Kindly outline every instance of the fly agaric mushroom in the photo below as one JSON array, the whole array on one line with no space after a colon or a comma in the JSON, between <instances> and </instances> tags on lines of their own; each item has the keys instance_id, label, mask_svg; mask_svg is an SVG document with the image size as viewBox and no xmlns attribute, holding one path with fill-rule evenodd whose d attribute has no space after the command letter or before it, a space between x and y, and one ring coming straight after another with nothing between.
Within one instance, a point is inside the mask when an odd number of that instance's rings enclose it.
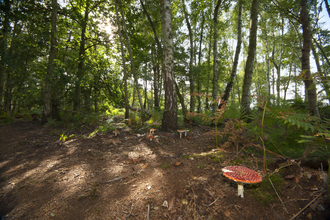
<instances>
[{"instance_id":1,"label":"fly agaric mushroom","mask_svg":"<svg viewBox=\"0 0 330 220\"><path fill-rule=\"evenodd\" d=\"M180 138L182 138L182 133L185 131L183 130L177 130L180 134Z\"/></svg>"},{"instance_id":2,"label":"fly agaric mushroom","mask_svg":"<svg viewBox=\"0 0 330 220\"><path fill-rule=\"evenodd\" d=\"M244 198L244 189L243 187L244 183L258 183L262 181L262 179L260 175L256 172L245 167L237 166L228 166L222 169L223 173L224 176L228 178L237 182L238 186L238 196L241 196L241 198Z\"/></svg>"},{"instance_id":3,"label":"fly agaric mushroom","mask_svg":"<svg viewBox=\"0 0 330 220\"><path fill-rule=\"evenodd\" d=\"M154 134L154 133L156 130L157 129L151 128L150 130L150 134Z\"/></svg>"},{"instance_id":4,"label":"fly agaric mushroom","mask_svg":"<svg viewBox=\"0 0 330 220\"><path fill-rule=\"evenodd\" d=\"M115 135L116 137L120 132L118 130L114 130L113 132Z\"/></svg>"}]
</instances>

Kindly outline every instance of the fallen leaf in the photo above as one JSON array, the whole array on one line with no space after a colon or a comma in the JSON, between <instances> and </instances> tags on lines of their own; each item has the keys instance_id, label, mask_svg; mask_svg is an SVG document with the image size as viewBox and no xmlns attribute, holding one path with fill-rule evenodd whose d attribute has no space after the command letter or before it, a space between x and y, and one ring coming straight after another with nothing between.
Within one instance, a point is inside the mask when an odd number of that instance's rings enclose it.
<instances>
[{"instance_id":1,"label":"fallen leaf","mask_svg":"<svg viewBox=\"0 0 330 220\"><path fill-rule=\"evenodd\" d=\"M141 167L142 169L147 167L149 165L147 164L146 164Z\"/></svg>"},{"instance_id":2,"label":"fallen leaf","mask_svg":"<svg viewBox=\"0 0 330 220\"><path fill-rule=\"evenodd\" d=\"M226 217L229 217L231 213L229 212L231 211L225 211L225 213L224 213Z\"/></svg>"},{"instance_id":3,"label":"fallen leaf","mask_svg":"<svg viewBox=\"0 0 330 220\"><path fill-rule=\"evenodd\" d=\"M182 163L177 161L175 164L175 166L178 166Z\"/></svg>"}]
</instances>

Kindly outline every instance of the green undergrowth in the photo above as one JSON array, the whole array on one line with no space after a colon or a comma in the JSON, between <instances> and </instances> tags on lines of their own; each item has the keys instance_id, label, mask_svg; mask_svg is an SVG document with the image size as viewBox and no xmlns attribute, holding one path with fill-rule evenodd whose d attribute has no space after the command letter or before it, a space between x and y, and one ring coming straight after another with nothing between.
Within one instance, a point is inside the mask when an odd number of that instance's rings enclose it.
<instances>
[{"instance_id":1,"label":"green undergrowth","mask_svg":"<svg viewBox=\"0 0 330 220\"><path fill-rule=\"evenodd\" d=\"M254 190L249 190L248 192L252 193L255 200L264 205L265 205L278 199L278 198L274 189L275 188L278 194L281 195L283 188L284 183L284 179L277 174L273 174L275 175L264 177L260 185L258 184L254 184L249 187Z\"/></svg>"}]
</instances>

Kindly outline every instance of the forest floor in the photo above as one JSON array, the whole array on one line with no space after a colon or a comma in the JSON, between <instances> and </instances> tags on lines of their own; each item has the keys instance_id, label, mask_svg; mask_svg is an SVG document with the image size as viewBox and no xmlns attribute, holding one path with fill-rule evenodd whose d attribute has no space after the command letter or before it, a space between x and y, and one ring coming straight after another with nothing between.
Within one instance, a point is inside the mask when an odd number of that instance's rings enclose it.
<instances>
[{"instance_id":1,"label":"forest floor","mask_svg":"<svg viewBox=\"0 0 330 220\"><path fill-rule=\"evenodd\" d=\"M128 127L122 129L117 138L110 132L104 134L97 133L89 137L96 127L85 127L73 130L42 126L39 122L18 119L9 124L1 124L0 132L0 215L4 219L57 219L61 220L90 219L153 219L227 219L274 220L290 219L298 214L296 219L326 219L330 216L323 178L324 172L302 166L296 161L283 162L270 164L268 172L281 177L274 183L278 196L272 187L268 188L258 184L245 185L244 198L237 197L237 184L221 175L221 169L226 166L235 164L236 158L235 148L214 149L215 143L213 129L209 127L196 126L191 128L186 137L180 138L178 132L168 133L156 131L154 140L136 134ZM239 155L240 165L262 173L262 157L245 152ZM64 129L66 135L75 134L74 136L65 140L58 140ZM280 166L285 168L276 169Z\"/></svg>"}]
</instances>

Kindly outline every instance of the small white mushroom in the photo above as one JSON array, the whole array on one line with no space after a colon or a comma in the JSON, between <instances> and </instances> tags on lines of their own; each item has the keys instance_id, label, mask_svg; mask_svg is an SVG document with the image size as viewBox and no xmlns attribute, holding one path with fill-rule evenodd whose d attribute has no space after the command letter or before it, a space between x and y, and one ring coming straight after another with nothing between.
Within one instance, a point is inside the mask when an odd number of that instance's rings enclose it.
<instances>
[{"instance_id":1,"label":"small white mushroom","mask_svg":"<svg viewBox=\"0 0 330 220\"><path fill-rule=\"evenodd\" d=\"M182 138L182 133L185 131L183 130L177 130L180 134L180 138Z\"/></svg>"}]
</instances>

